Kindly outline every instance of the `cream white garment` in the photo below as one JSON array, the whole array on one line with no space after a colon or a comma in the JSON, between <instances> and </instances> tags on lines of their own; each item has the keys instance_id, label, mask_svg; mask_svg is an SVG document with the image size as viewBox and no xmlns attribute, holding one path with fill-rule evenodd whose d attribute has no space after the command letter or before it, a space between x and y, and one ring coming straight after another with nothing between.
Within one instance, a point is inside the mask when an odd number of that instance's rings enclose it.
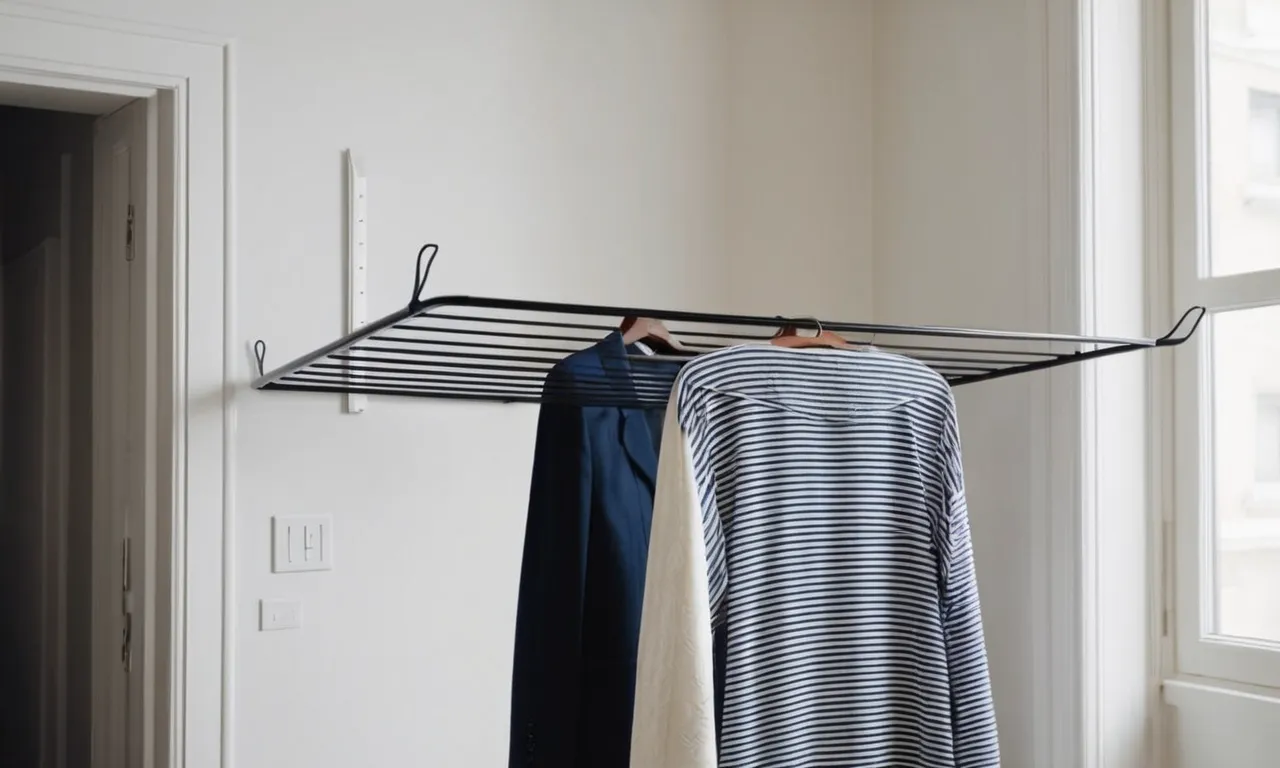
<instances>
[{"instance_id":1,"label":"cream white garment","mask_svg":"<svg viewBox=\"0 0 1280 768\"><path fill-rule=\"evenodd\" d=\"M653 513L639 641L630 768L717 768L714 702L713 645L705 543L689 442L678 417L678 387L673 387L665 416Z\"/></svg>"}]
</instances>

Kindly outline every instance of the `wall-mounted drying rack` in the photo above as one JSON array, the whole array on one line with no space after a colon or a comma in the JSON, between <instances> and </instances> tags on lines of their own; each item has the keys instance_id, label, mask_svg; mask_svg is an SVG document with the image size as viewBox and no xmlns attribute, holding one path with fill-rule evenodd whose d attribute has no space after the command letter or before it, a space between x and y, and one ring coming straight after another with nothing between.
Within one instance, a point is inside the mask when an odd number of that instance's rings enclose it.
<instances>
[{"instance_id":1,"label":"wall-mounted drying rack","mask_svg":"<svg viewBox=\"0 0 1280 768\"><path fill-rule=\"evenodd\" d=\"M691 355L738 343L767 341L782 324L830 330L856 343L870 343L880 350L911 356L932 367L955 387L1139 350L1180 345L1195 333L1206 311L1202 306L1188 309L1168 333L1155 339L1102 337L933 326L896 325L678 311L463 296L421 297L438 248L429 244L420 251L412 298L408 306L272 371L264 371L266 344L255 343L259 376L252 385L257 389L515 402L569 402L582 405L663 406L683 357L621 352L595 375L575 375L572 382L546 376L562 357L592 345L616 329L622 317L660 318ZM431 254L423 270L422 257Z\"/></svg>"}]
</instances>

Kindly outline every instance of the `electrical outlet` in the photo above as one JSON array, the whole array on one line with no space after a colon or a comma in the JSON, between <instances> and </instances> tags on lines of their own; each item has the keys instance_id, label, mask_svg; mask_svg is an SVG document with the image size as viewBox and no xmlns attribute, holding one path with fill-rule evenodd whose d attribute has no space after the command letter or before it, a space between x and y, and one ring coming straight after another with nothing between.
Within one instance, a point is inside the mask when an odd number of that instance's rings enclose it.
<instances>
[{"instance_id":1,"label":"electrical outlet","mask_svg":"<svg viewBox=\"0 0 1280 768\"><path fill-rule=\"evenodd\" d=\"M262 599L260 603L260 631L269 631L300 628L301 624L301 605L299 601L278 599Z\"/></svg>"},{"instance_id":2,"label":"electrical outlet","mask_svg":"<svg viewBox=\"0 0 1280 768\"><path fill-rule=\"evenodd\" d=\"M274 516L272 520L272 533L273 547L272 570L277 573L307 571L330 570L333 566L333 525L331 516Z\"/></svg>"}]
</instances>

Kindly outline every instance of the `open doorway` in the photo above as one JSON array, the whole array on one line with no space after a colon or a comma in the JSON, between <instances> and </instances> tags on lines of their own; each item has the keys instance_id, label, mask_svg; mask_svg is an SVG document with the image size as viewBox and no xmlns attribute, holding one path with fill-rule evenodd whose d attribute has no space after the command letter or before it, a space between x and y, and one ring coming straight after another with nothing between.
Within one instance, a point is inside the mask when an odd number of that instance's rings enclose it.
<instances>
[{"instance_id":1,"label":"open doorway","mask_svg":"<svg viewBox=\"0 0 1280 768\"><path fill-rule=\"evenodd\" d=\"M16 415L0 414L1 461L11 454L8 435L20 426L66 450L34 449L19 453L41 480L21 479L23 498L38 493L39 521L16 524L8 506L0 510L0 540L16 531L39 546L3 549L2 575L35 562L34 576L23 576L23 598L37 607L0 631L1 653L18 647L22 657L0 660L0 764L105 768L217 768L230 758L234 621L230 500L234 390L228 374L230 264L230 44L221 38L0 1L0 105L84 116L56 120L93 126L91 192L74 194L86 177L71 151L68 210L59 177L59 235L16 255L41 266L13 278L32 281L30 289L0 288L0 317L36 327L0 351L0 385L7 390L22 348L39 350L40 366L22 365L21 392L40 390L39 408L24 396L0 397ZM89 548L89 740L86 763L83 677L72 681L71 661L87 654L73 645L72 624L85 621L72 571L82 568L86 534ZM83 424L82 346L89 345L89 477L87 485L74 482L84 474ZM82 247L85 199L92 214L88 302L78 302L74 290L84 291ZM83 531L83 510L72 508L88 494L92 508L89 534ZM78 335L83 312L89 316L89 340ZM54 310L59 296L67 296L65 313Z\"/></svg>"},{"instance_id":2,"label":"open doorway","mask_svg":"<svg viewBox=\"0 0 1280 768\"><path fill-rule=\"evenodd\" d=\"M148 284L147 221L148 168L154 173L155 140L148 132L158 105L133 96L0 84L0 495L5 533L0 538L0 597L10 614L0 638L5 764L38 768L99 765L140 766L148 731L142 721L147 663L149 568L141 553L155 524L147 519L147 405L147 309L156 305L154 277Z\"/></svg>"}]
</instances>

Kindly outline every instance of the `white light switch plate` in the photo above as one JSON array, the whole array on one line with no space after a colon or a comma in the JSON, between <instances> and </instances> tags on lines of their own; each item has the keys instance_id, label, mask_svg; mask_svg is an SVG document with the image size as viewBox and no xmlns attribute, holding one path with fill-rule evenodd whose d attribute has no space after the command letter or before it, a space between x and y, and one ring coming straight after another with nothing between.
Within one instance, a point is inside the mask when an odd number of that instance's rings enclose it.
<instances>
[{"instance_id":1,"label":"white light switch plate","mask_svg":"<svg viewBox=\"0 0 1280 768\"><path fill-rule=\"evenodd\" d=\"M260 631L269 631L300 628L301 624L301 603L295 600L263 599L260 603Z\"/></svg>"},{"instance_id":2,"label":"white light switch plate","mask_svg":"<svg viewBox=\"0 0 1280 768\"><path fill-rule=\"evenodd\" d=\"M272 570L277 573L306 571L329 570L333 568L333 525L331 516L274 516L272 520L272 533L273 547Z\"/></svg>"}]
</instances>

